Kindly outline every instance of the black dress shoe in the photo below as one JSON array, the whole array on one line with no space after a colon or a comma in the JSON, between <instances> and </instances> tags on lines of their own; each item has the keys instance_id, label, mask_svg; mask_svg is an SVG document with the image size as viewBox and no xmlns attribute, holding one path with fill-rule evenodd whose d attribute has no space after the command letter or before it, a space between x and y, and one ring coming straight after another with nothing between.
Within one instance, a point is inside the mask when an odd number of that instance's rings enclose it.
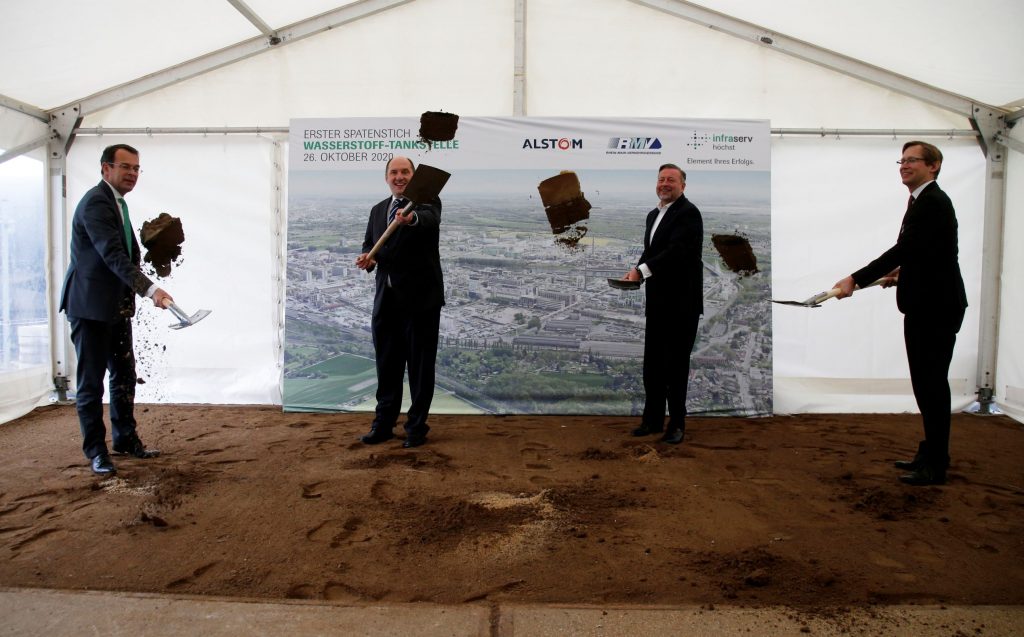
<instances>
[{"instance_id":1,"label":"black dress shoe","mask_svg":"<svg viewBox=\"0 0 1024 637\"><path fill-rule=\"evenodd\" d=\"M91 462L92 470L95 474L102 475L116 475L116 469L107 453L100 453L92 458Z\"/></svg>"},{"instance_id":2,"label":"black dress shoe","mask_svg":"<svg viewBox=\"0 0 1024 637\"><path fill-rule=\"evenodd\" d=\"M920 441L916 453L911 461L899 460L893 463L896 468L912 472L918 471L920 469L925 466L926 450L926 441Z\"/></svg>"},{"instance_id":3,"label":"black dress shoe","mask_svg":"<svg viewBox=\"0 0 1024 637\"><path fill-rule=\"evenodd\" d=\"M631 432L633 436L638 437L654 434L663 433L663 427L657 427L651 426L644 424L640 424L642 425L635 429Z\"/></svg>"},{"instance_id":4,"label":"black dress shoe","mask_svg":"<svg viewBox=\"0 0 1024 637\"><path fill-rule=\"evenodd\" d=\"M156 457L160 455L160 450L146 449L141 440L136 438L126 445L119 446L115 445L113 449L115 453L123 455L129 455L139 459L147 459Z\"/></svg>"},{"instance_id":5,"label":"black dress shoe","mask_svg":"<svg viewBox=\"0 0 1024 637\"><path fill-rule=\"evenodd\" d=\"M926 466L922 466L912 472L907 474L902 475L898 478L903 483L914 486L940 485L945 484L946 480L945 471L939 471Z\"/></svg>"},{"instance_id":6,"label":"black dress shoe","mask_svg":"<svg viewBox=\"0 0 1024 637\"><path fill-rule=\"evenodd\" d=\"M915 459L910 461L898 460L893 463L896 468L913 472L919 469L921 465L920 461L917 459Z\"/></svg>"},{"instance_id":7,"label":"black dress shoe","mask_svg":"<svg viewBox=\"0 0 1024 637\"><path fill-rule=\"evenodd\" d=\"M683 441L684 433L682 429L671 429L666 431L660 439L661 442L674 445L679 444Z\"/></svg>"},{"instance_id":8,"label":"black dress shoe","mask_svg":"<svg viewBox=\"0 0 1024 637\"><path fill-rule=\"evenodd\" d=\"M426 436L407 436L403 442L402 445L403 448L413 448L421 446L426 443Z\"/></svg>"},{"instance_id":9,"label":"black dress shoe","mask_svg":"<svg viewBox=\"0 0 1024 637\"><path fill-rule=\"evenodd\" d=\"M393 430L374 427L368 433L360 437L360 441L365 444L372 445L383 443L394 438Z\"/></svg>"}]
</instances>

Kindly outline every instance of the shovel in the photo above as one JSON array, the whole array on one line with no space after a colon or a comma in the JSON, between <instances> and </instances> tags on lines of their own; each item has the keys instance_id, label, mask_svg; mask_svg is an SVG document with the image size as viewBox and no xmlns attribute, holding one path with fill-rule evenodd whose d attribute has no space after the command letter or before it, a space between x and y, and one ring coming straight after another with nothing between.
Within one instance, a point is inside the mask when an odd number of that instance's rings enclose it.
<instances>
[{"instance_id":1,"label":"shovel","mask_svg":"<svg viewBox=\"0 0 1024 637\"><path fill-rule=\"evenodd\" d=\"M828 291L820 293L809 298L804 301L788 301L772 300L773 303L803 307L808 307L813 308L820 307L821 303L836 296L840 293L840 289L837 287ZM878 285L882 283L886 277L883 277L864 287L864 289ZM862 289L858 285L854 289Z\"/></svg>"},{"instance_id":2,"label":"shovel","mask_svg":"<svg viewBox=\"0 0 1024 637\"><path fill-rule=\"evenodd\" d=\"M195 324L210 314L212 310L198 310L194 315L190 316L172 301L165 299L162 306L170 310L175 317L179 319L179 323L169 325L170 329L181 329Z\"/></svg>"},{"instance_id":3,"label":"shovel","mask_svg":"<svg viewBox=\"0 0 1024 637\"><path fill-rule=\"evenodd\" d=\"M406 215L419 203L426 203L438 196L450 177L449 173L422 163L415 171L407 185L402 196L408 200L407 205L396 213L396 217L389 225L373 247L367 254L366 259L371 260L382 246L397 229L399 225L398 215Z\"/></svg>"}]
</instances>

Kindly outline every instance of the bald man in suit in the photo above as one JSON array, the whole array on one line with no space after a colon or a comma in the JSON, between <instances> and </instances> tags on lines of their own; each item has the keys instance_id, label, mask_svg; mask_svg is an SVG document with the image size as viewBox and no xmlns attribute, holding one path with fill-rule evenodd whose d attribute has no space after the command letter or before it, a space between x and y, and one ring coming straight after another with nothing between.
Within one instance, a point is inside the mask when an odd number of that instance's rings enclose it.
<instances>
[{"instance_id":1,"label":"bald man in suit","mask_svg":"<svg viewBox=\"0 0 1024 637\"><path fill-rule=\"evenodd\" d=\"M445 302L439 251L439 229L441 218L441 201L437 198L430 202L418 203L407 215L400 214L408 202L402 197L416 167L407 157L396 156L385 165L385 177L392 194L371 208L364 238L363 251L356 260L357 268L375 272L375 291L371 328L376 357L378 383L375 416L369 432L359 439L366 444L379 444L391 439L401 409L403 390L403 378L408 367L411 401L404 427L406 434L402 447L411 448L425 445L430 428L427 421L435 387L435 370L441 309ZM372 259L367 255L393 220L399 223L398 227Z\"/></svg>"}]
</instances>

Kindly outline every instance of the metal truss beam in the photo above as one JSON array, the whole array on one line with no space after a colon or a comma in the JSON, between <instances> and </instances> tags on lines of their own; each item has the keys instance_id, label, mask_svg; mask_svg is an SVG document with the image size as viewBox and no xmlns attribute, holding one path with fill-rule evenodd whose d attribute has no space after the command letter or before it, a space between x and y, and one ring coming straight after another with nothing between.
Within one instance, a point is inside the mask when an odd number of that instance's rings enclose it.
<instances>
[{"instance_id":1,"label":"metal truss beam","mask_svg":"<svg viewBox=\"0 0 1024 637\"><path fill-rule=\"evenodd\" d=\"M995 385L1000 305L1001 272L1003 260L1003 237L1006 191L1006 144L1000 144L998 140L1008 138L1007 127L1003 112L976 106L970 119L973 128L979 132L978 138L986 160L981 281L979 308L979 333L977 371L978 400L976 412L983 414L991 413Z\"/></svg>"},{"instance_id":2,"label":"metal truss beam","mask_svg":"<svg viewBox=\"0 0 1024 637\"><path fill-rule=\"evenodd\" d=\"M51 134L49 133L28 142L12 148L0 154L0 164L15 158L47 144L51 138Z\"/></svg>"},{"instance_id":3,"label":"metal truss beam","mask_svg":"<svg viewBox=\"0 0 1024 637\"><path fill-rule=\"evenodd\" d=\"M1024 153L1024 142L1019 141L1010 137L1007 133L1000 131L995 134L993 139L996 144L1002 145L1014 150L1019 153Z\"/></svg>"},{"instance_id":4,"label":"metal truss beam","mask_svg":"<svg viewBox=\"0 0 1024 637\"><path fill-rule=\"evenodd\" d=\"M276 35L273 29L242 0L227 0L231 5L262 33L269 38Z\"/></svg>"},{"instance_id":5,"label":"metal truss beam","mask_svg":"<svg viewBox=\"0 0 1024 637\"><path fill-rule=\"evenodd\" d=\"M764 27L737 19L683 0L629 0L637 4L660 11L782 53L900 93L971 118L974 106L979 105L992 110L1002 110L995 107L984 105L957 94L940 89L916 80L800 40L770 30Z\"/></svg>"},{"instance_id":6,"label":"metal truss beam","mask_svg":"<svg viewBox=\"0 0 1024 637\"><path fill-rule=\"evenodd\" d=\"M17 111L46 123L50 121L49 115L43 110L37 107L4 95L0 95L0 106L12 110Z\"/></svg>"},{"instance_id":7,"label":"metal truss beam","mask_svg":"<svg viewBox=\"0 0 1024 637\"><path fill-rule=\"evenodd\" d=\"M514 65L513 88L513 116L526 116L525 96L526 88L525 67L526 55L526 6L527 0L515 0L514 12Z\"/></svg>"}]
</instances>

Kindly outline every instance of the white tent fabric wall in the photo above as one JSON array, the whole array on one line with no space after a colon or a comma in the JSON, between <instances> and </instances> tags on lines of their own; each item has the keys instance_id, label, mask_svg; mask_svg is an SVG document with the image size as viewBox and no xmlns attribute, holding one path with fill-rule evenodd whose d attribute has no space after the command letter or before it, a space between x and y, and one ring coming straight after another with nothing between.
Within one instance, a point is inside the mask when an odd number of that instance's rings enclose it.
<instances>
[{"instance_id":1,"label":"white tent fabric wall","mask_svg":"<svg viewBox=\"0 0 1024 637\"><path fill-rule=\"evenodd\" d=\"M1024 285L1020 284L1021 274L1024 270L1024 196L1024 178L1018 177L1007 181L1005 225L1003 235L1003 261L1001 283L1001 302L998 320L999 326L996 372L994 387L999 407L1019 421L1024 422L1024 330L1019 327L1024 324ZM1024 153L1008 149L1006 167L1007 175L1021 175L1024 171ZM1019 122L1010 135L1019 144L1024 144L1024 127Z\"/></svg>"},{"instance_id":2,"label":"white tent fabric wall","mask_svg":"<svg viewBox=\"0 0 1024 637\"><path fill-rule=\"evenodd\" d=\"M136 218L150 218L162 210L181 217L186 230L185 259L165 285L186 309L211 308L215 313L201 325L175 332L166 329L167 316L143 303L138 330L140 369L147 383L139 388L139 402L280 403L280 328L274 300L284 297L275 273L285 238L274 236L281 223L274 214L272 143L263 137L125 137L140 149L146 172L129 201ZM903 140L829 137L773 139L773 282L776 298L806 298L868 261L894 243L906 198L894 163ZM901 320L891 292L874 289L814 310L779 306L772 309L775 350L775 408L778 413L915 411L902 344ZM977 317L984 163L977 145L969 138L939 141L947 158L940 181L957 204L961 230L961 259L971 304L957 347L951 374L957 408L973 401L977 337ZM108 138L83 137L72 154L69 200L75 201L95 181L95 161ZM217 179L200 178L214 170ZM700 192L688 193L698 203Z\"/></svg>"},{"instance_id":3,"label":"white tent fabric wall","mask_svg":"<svg viewBox=\"0 0 1024 637\"><path fill-rule=\"evenodd\" d=\"M41 137L47 133L48 126L42 121L14 110L0 107L0 154Z\"/></svg>"},{"instance_id":4,"label":"white tent fabric wall","mask_svg":"<svg viewBox=\"0 0 1024 637\"><path fill-rule=\"evenodd\" d=\"M148 300L139 300L135 336L139 375L147 382L136 389L138 402L250 404L280 404L281 353L280 258L283 247L283 214L278 212L277 176L284 150L271 136L184 136L145 137L119 136L116 140L108 137L80 137L69 156L68 216L86 190L99 182L99 158L103 147L112 143L128 143L139 149L143 172L136 188L127 198L136 230L163 211L181 218L185 236L181 262L166 279L155 279L186 312L209 308L214 312L199 324L180 330L167 329L175 320L169 311L156 310Z\"/></svg>"},{"instance_id":5,"label":"white tent fabric wall","mask_svg":"<svg viewBox=\"0 0 1024 637\"><path fill-rule=\"evenodd\" d=\"M906 139L817 137L773 139L772 241L773 289L774 298L801 300L821 291L878 256L895 243L907 198L895 162ZM894 291L877 288L856 292L851 299L829 301L815 309L775 305L773 312L773 335L776 413L916 411L903 345L902 316L896 308ZM934 140L946 156L938 182L954 200L959 224L960 261L970 306L958 339L950 372L954 408L962 408L974 401L978 332L978 315L984 193L984 159L977 143L970 139Z\"/></svg>"},{"instance_id":6,"label":"white tent fabric wall","mask_svg":"<svg viewBox=\"0 0 1024 637\"><path fill-rule=\"evenodd\" d=\"M47 255L47 229L45 210L44 150L38 149L0 164L0 278L0 336L0 424L23 415L48 398L53 390L53 375L50 362L50 331L47 324L44 263L33 264L34 254ZM17 136L5 136L8 141L18 144Z\"/></svg>"}]
</instances>

